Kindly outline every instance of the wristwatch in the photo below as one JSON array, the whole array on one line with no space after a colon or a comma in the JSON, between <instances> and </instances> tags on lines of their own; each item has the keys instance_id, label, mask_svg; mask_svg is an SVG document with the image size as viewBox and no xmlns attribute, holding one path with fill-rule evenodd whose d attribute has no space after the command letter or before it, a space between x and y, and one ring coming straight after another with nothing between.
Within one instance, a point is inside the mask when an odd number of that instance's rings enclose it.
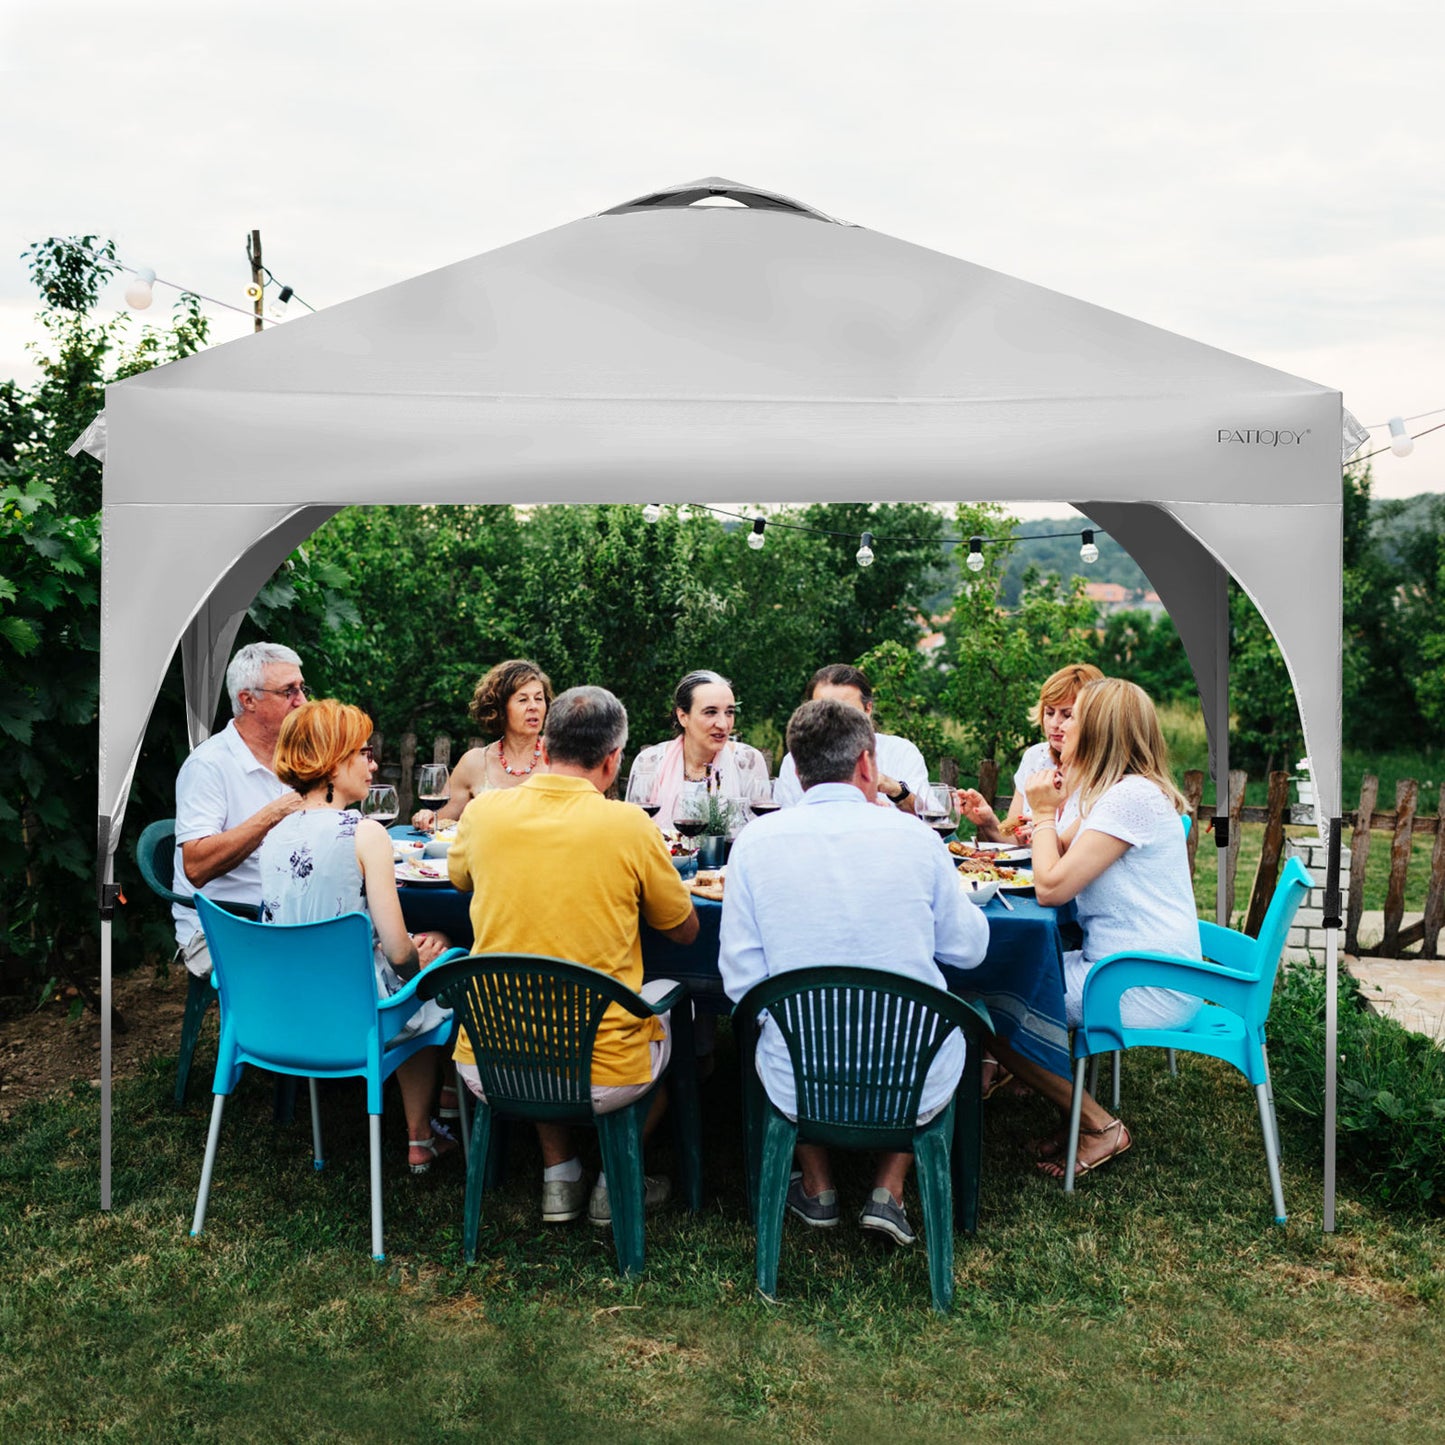
<instances>
[{"instance_id":1,"label":"wristwatch","mask_svg":"<svg viewBox=\"0 0 1445 1445\"><path fill-rule=\"evenodd\" d=\"M906 782L900 780L899 786L900 790L897 794L892 796L890 800L895 806L901 806L911 795L911 790Z\"/></svg>"}]
</instances>

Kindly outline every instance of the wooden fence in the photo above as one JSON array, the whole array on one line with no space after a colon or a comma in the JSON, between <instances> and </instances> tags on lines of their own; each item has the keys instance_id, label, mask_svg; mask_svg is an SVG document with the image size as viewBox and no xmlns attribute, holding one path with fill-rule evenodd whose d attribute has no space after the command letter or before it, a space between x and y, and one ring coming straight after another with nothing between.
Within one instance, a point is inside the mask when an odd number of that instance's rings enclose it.
<instances>
[{"instance_id":1,"label":"wooden fence","mask_svg":"<svg viewBox=\"0 0 1445 1445\"><path fill-rule=\"evenodd\" d=\"M1419 783L1409 779L1398 782L1394 810L1378 810L1378 778L1367 774L1363 780L1358 808L1344 815L1344 826L1350 832L1345 950L1358 955L1366 871L1374 833L1388 833L1390 854L1381 943L1364 952L1387 957L1439 958L1439 936L1445 924L1445 832L1440 823L1445 811L1445 783L1440 786L1436 815L1418 813ZM1229 844L1220 871L1231 917L1234 913L1242 822L1264 824L1262 848L1245 915L1245 932L1257 934L1277 880L1284 853L1286 825L1314 827L1314 808L1289 802L1290 773L1271 772L1265 805L1244 805L1247 773L1231 770L1228 781ZM379 732L372 738L382 777L398 787L402 818L410 817L414 803L414 769L419 757L418 740L412 732L401 736L395 761L383 761L385 740ZM1424 919L1403 925L1406 878L1415 835L1434 836ZM1201 802L1206 775L1198 770L1186 772L1183 789L1195 822L1187 843L1192 879L1202 838L1213 830L1217 807ZM1009 798L996 796L997 767L986 761L979 768L979 790L1002 809ZM428 758L423 750L419 760L451 765L454 741L446 734L436 735ZM948 759L942 769L943 782L957 784L957 767ZM482 738L467 739L466 748L483 746Z\"/></svg>"}]
</instances>

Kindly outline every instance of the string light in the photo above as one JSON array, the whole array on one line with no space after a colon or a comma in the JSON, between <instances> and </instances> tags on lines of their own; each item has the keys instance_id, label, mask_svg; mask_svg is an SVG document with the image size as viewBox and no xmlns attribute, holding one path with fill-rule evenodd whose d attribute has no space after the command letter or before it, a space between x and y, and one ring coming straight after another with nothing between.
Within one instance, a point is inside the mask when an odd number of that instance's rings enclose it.
<instances>
[{"instance_id":1,"label":"string light","mask_svg":"<svg viewBox=\"0 0 1445 1445\"><path fill-rule=\"evenodd\" d=\"M856 560L859 566L865 568L872 565L875 557L872 547L873 536L871 532L866 531L861 534L860 546L856 554Z\"/></svg>"},{"instance_id":2,"label":"string light","mask_svg":"<svg viewBox=\"0 0 1445 1445\"><path fill-rule=\"evenodd\" d=\"M660 505L655 503L648 503L643 508L642 514L644 521L650 524L654 524L659 520L662 510Z\"/></svg>"},{"instance_id":3,"label":"string light","mask_svg":"<svg viewBox=\"0 0 1445 1445\"><path fill-rule=\"evenodd\" d=\"M1085 529L1082 534L1082 543L1079 554L1081 561L1087 565L1092 565L1098 561L1100 554L1099 549L1095 543L1093 530Z\"/></svg>"},{"instance_id":4,"label":"string light","mask_svg":"<svg viewBox=\"0 0 1445 1445\"><path fill-rule=\"evenodd\" d=\"M156 278L155 272L148 268L139 268L134 274L134 279L127 285L124 295L127 304L135 310L145 310L153 303L153 288Z\"/></svg>"},{"instance_id":5,"label":"string light","mask_svg":"<svg viewBox=\"0 0 1445 1445\"><path fill-rule=\"evenodd\" d=\"M752 529L747 537L747 545L754 550L759 550L763 548L766 540L765 535L766 523L763 517L758 516L753 519Z\"/></svg>"},{"instance_id":6,"label":"string light","mask_svg":"<svg viewBox=\"0 0 1445 1445\"><path fill-rule=\"evenodd\" d=\"M965 564L970 571L977 573L984 569L985 561L982 550L983 539L977 535L970 539L969 551Z\"/></svg>"},{"instance_id":7,"label":"string light","mask_svg":"<svg viewBox=\"0 0 1445 1445\"><path fill-rule=\"evenodd\" d=\"M1390 436L1390 449L1397 457L1407 457L1414 451L1414 441L1408 432L1404 419L1400 417L1390 419L1388 425Z\"/></svg>"}]
</instances>

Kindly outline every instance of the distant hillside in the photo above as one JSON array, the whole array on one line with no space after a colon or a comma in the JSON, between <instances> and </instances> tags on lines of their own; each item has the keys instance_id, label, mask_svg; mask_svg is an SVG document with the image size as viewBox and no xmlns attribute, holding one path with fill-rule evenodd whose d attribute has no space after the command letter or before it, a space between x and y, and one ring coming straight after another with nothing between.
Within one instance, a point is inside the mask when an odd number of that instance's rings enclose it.
<instances>
[{"instance_id":1,"label":"distant hillside","mask_svg":"<svg viewBox=\"0 0 1445 1445\"><path fill-rule=\"evenodd\" d=\"M1021 540L1011 553L1004 577L1003 598L1006 605L1016 605L1028 568L1066 578L1077 574L1092 582L1114 582L1131 590L1148 590L1148 579L1119 543L1097 528L1095 538L1100 554L1098 562L1087 566L1080 560L1081 532L1091 524L1076 513L1065 517L1036 519L1018 524L1013 535ZM966 547L949 548L947 580L928 605L935 614L948 608L957 592L959 572Z\"/></svg>"}]
</instances>

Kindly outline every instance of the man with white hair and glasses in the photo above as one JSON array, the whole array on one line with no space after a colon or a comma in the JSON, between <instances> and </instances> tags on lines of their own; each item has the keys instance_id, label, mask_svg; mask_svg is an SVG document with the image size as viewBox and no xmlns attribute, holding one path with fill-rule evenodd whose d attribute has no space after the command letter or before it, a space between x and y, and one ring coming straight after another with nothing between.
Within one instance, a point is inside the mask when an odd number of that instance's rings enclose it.
<instances>
[{"instance_id":1,"label":"man with white hair and glasses","mask_svg":"<svg viewBox=\"0 0 1445 1445\"><path fill-rule=\"evenodd\" d=\"M273 756L282 721L308 698L298 655L289 647L260 641L238 650L227 669L227 686L234 715L226 727L198 746L182 764L176 783L174 891L186 897L198 891L216 901L261 904L261 887L258 850L268 832L301 804L301 794L282 783L273 771ZM191 973L205 978L211 970L209 954L194 908L175 904L173 910L179 955Z\"/></svg>"}]
</instances>

